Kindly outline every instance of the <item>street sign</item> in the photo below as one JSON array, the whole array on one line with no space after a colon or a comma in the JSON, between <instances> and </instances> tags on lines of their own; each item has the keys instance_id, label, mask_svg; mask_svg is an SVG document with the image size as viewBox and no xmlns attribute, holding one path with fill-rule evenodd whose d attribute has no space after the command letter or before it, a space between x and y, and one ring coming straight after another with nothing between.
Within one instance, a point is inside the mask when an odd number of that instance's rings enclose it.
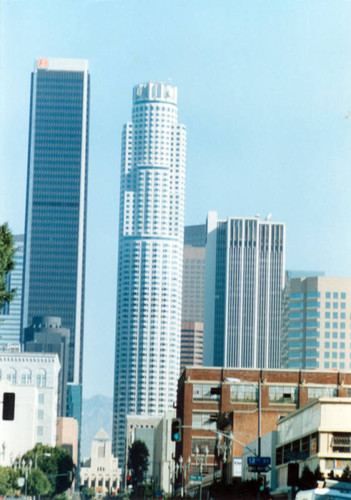
<instances>
[{"instance_id":1,"label":"street sign","mask_svg":"<svg viewBox=\"0 0 351 500\"><path fill-rule=\"evenodd\" d=\"M202 475L189 475L189 480L192 481L200 481L201 483L202 479Z\"/></svg>"},{"instance_id":2,"label":"street sign","mask_svg":"<svg viewBox=\"0 0 351 500\"><path fill-rule=\"evenodd\" d=\"M250 465L249 464L248 469L249 472L264 473L268 472L270 470L270 466L266 465L267 466L259 465Z\"/></svg>"},{"instance_id":3,"label":"street sign","mask_svg":"<svg viewBox=\"0 0 351 500\"><path fill-rule=\"evenodd\" d=\"M254 456L250 456L248 457L247 458L247 462L248 466L269 466L271 463L271 457L262 457Z\"/></svg>"}]
</instances>

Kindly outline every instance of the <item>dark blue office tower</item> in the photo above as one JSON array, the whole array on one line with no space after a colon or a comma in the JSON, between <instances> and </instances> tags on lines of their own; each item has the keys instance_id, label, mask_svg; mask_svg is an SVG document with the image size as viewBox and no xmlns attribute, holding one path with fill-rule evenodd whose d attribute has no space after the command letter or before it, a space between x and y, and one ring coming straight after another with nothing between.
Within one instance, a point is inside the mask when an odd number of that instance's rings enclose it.
<instances>
[{"instance_id":1,"label":"dark blue office tower","mask_svg":"<svg viewBox=\"0 0 351 500\"><path fill-rule=\"evenodd\" d=\"M68 382L81 387L82 378L83 327L87 188L89 88L88 62L84 60L56 59L37 59L32 76L30 116L25 241L24 279L22 315L22 337L25 327L30 326L33 316L56 316L62 318L62 327L71 331L68 355Z\"/></svg>"}]
</instances>

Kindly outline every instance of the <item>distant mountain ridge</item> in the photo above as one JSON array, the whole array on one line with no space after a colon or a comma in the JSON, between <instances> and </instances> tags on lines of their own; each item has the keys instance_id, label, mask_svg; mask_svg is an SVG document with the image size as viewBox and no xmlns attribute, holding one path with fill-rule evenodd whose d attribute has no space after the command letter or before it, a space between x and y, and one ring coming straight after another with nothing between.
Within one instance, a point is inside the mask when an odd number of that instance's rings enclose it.
<instances>
[{"instance_id":1,"label":"distant mountain ridge","mask_svg":"<svg viewBox=\"0 0 351 500\"><path fill-rule=\"evenodd\" d=\"M87 399L83 398L82 411L82 425L81 448L81 459L90 457L91 451L91 443L94 437L100 429L102 427L107 433L110 439L112 440L112 423L113 403L113 399L114 398L102 395L96 395Z\"/></svg>"}]
</instances>

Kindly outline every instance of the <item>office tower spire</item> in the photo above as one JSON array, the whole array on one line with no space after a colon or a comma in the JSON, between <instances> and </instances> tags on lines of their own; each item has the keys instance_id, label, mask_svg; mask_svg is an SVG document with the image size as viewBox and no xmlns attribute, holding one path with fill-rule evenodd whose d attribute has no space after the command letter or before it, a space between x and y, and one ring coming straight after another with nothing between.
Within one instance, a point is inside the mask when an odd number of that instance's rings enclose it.
<instances>
[{"instance_id":1,"label":"office tower spire","mask_svg":"<svg viewBox=\"0 0 351 500\"><path fill-rule=\"evenodd\" d=\"M176 398L176 389L179 372L183 237L186 132L183 125L177 123L177 89L168 84L151 82L135 86L133 94L132 122L125 124L122 136L121 186L120 205L116 343L113 437L114 451L124 462L126 414L161 414L171 407Z\"/></svg>"},{"instance_id":2,"label":"office tower spire","mask_svg":"<svg viewBox=\"0 0 351 500\"><path fill-rule=\"evenodd\" d=\"M86 222L89 85L88 62L84 60L42 58L37 60L32 74L27 189L25 240L25 264L22 321L22 330L31 324L33 316L57 316L62 318L62 326L71 331L69 356L68 381L78 385L82 383L82 358Z\"/></svg>"}]
</instances>

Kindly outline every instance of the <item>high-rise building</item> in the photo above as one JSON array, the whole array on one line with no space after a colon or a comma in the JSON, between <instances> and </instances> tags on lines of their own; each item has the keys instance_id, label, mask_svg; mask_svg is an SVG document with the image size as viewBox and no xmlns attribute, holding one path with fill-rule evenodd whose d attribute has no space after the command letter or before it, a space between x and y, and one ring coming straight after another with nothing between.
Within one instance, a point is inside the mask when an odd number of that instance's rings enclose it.
<instances>
[{"instance_id":1,"label":"high-rise building","mask_svg":"<svg viewBox=\"0 0 351 500\"><path fill-rule=\"evenodd\" d=\"M204 288L205 266L206 227L206 225L185 226L184 237L183 264L183 281L182 304L182 322L199 322L203 323L204 319Z\"/></svg>"},{"instance_id":2,"label":"high-rise building","mask_svg":"<svg viewBox=\"0 0 351 500\"><path fill-rule=\"evenodd\" d=\"M121 184L120 207L115 371L113 433L113 450L123 465L125 458L126 418L127 414L152 415L161 415L170 408L176 399L177 383L180 361L180 347L184 201L186 137L185 127L177 122L177 89L169 84L149 82L135 87L133 93L132 121L124 126L122 138Z\"/></svg>"},{"instance_id":3,"label":"high-rise building","mask_svg":"<svg viewBox=\"0 0 351 500\"><path fill-rule=\"evenodd\" d=\"M68 368L68 350L70 333L68 329L62 328L61 322L61 318L51 316L33 317L33 324L29 327L25 328L24 333L24 349L26 352L45 353L54 353L58 354L61 368L59 376L58 393L58 405L57 412L58 416L66 416L67 394Z\"/></svg>"},{"instance_id":4,"label":"high-rise building","mask_svg":"<svg viewBox=\"0 0 351 500\"><path fill-rule=\"evenodd\" d=\"M14 235L14 244L16 251L14 257L14 269L8 274L6 278L8 289L17 289L13 300L9 303L5 303L0 313L0 351L4 351L19 350L21 334L20 336L22 294L23 272L24 239L23 235Z\"/></svg>"},{"instance_id":5,"label":"high-rise building","mask_svg":"<svg viewBox=\"0 0 351 500\"><path fill-rule=\"evenodd\" d=\"M290 283L292 279L299 278L306 278L311 277L324 276L324 271L316 271L286 270L285 286L283 291L282 300L282 325L280 347L280 362L281 368L288 368L289 359L288 358L289 330L289 323L290 319L289 317L290 299Z\"/></svg>"},{"instance_id":6,"label":"high-rise building","mask_svg":"<svg viewBox=\"0 0 351 500\"><path fill-rule=\"evenodd\" d=\"M288 339L287 368L314 369L328 369L351 370L351 349L349 340L351 333L350 321L351 307L351 278L342 278L321 276L313 277L290 279L289 284L290 297L288 315Z\"/></svg>"},{"instance_id":7,"label":"high-rise building","mask_svg":"<svg viewBox=\"0 0 351 500\"><path fill-rule=\"evenodd\" d=\"M25 258L22 321L22 330L30 324L34 316L56 316L62 318L62 326L70 330L70 339L68 380L79 386L82 382L83 325L87 190L89 89L88 61L84 60L42 58L36 60L31 82L31 91L28 168L25 237Z\"/></svg>"},{"instance_id":8,"label":"high-rise building","mask_svg":"<svg viewBox=\"0 0 351 500\"><path fill-rule=\"evenodd\" d=\"M271 222L268 217L262 222L259 217L247 218L230 218L226 220L217 220L216 212L209 212L207 223L208 231L206 249L204 355L204 365L211 366L254 368L280 368L281 309L285 275L285 224Z\"/></svg>"},{"instance_id":9,"label":"high-rise building","mask_svg":"<svg viewBox=\"0 0 351 500\"><path fill-rule=\"evenodd\" d=\"M187 366L201 366L203 362L203 322L182 322L181 337L181 353L180 364L181 370Z\"/></svg>"}]
</instances>

